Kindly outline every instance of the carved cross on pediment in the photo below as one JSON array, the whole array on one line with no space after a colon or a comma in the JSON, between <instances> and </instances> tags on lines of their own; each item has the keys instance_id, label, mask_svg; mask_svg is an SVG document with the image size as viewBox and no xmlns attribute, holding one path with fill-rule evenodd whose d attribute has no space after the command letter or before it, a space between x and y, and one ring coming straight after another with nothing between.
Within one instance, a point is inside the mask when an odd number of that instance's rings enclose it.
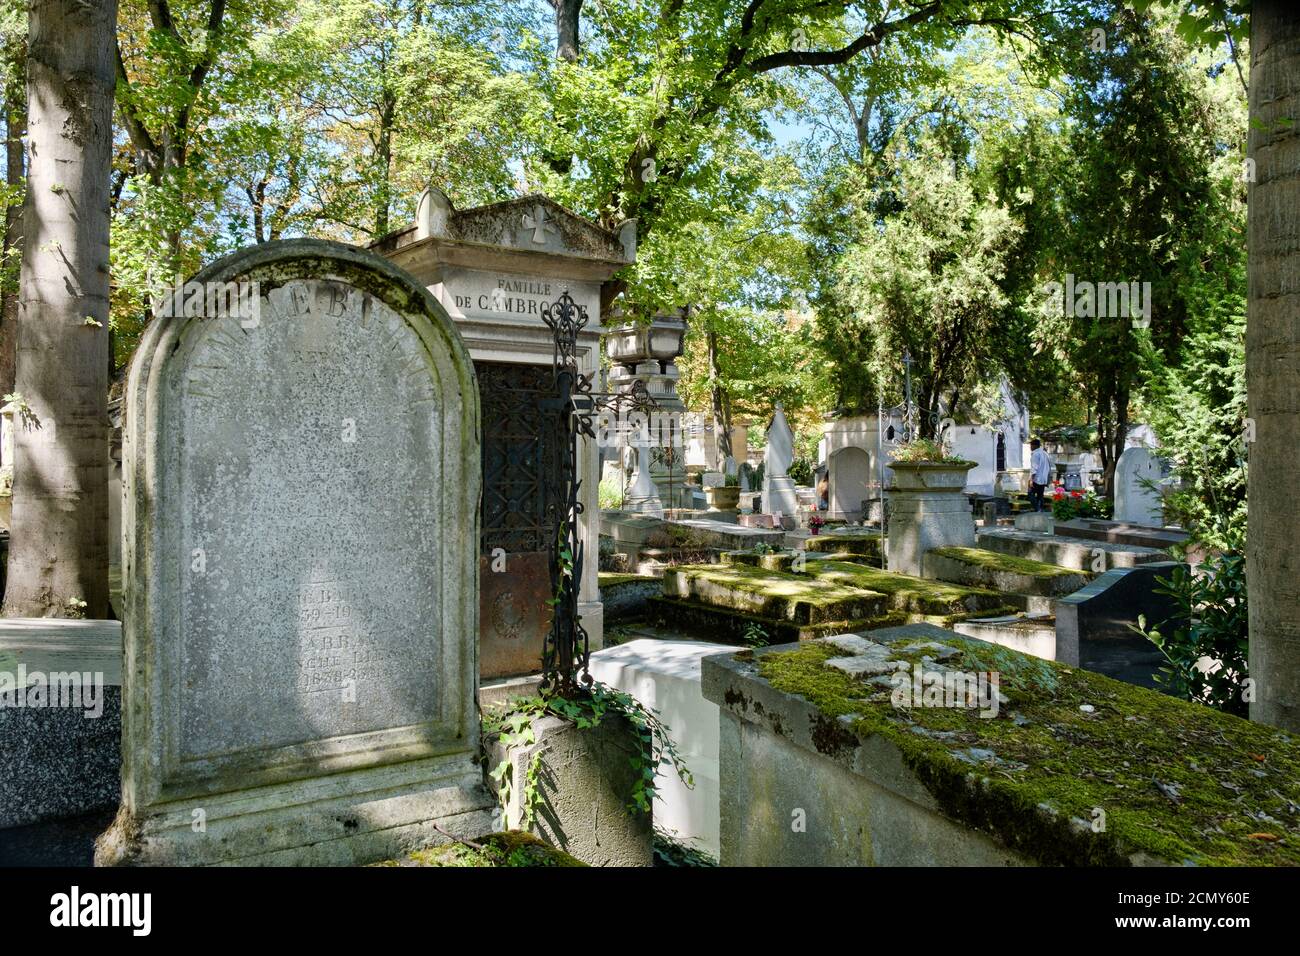
<instances>
[{"instance_id":1,"label":"carved cross on pediment","mask_svg":"<svg viewBox=\"0 0 1300 956\"><path fill-rule=\"evenodd\" d=\"M523 229L533 231L532 240L534 244L545 244L547 233L556 233L556 228L552 221L548 219L544 207L539 204L534 206L533 214L524 213L522 217Z\"/></svg>"}]
</instances>

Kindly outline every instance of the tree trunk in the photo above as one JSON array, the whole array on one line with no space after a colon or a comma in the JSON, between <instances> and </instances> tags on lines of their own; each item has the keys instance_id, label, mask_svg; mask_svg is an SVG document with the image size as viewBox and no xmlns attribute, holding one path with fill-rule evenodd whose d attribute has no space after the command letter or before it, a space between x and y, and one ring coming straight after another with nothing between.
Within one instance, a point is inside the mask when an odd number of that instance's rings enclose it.
<instances>
[{"instance_id":1,"label":"tree trunk","mask_svg":"<svg viewBox=\"0 0 1300 956\"><path fill-rule=\"evenodd\" d=\"M21 208L7 205L5 212L3 242L3 274L0 291L0 395L11 393L15 387L15 359L18 301L17 285L19 249L21 241ZM26 94L22 77L25 73L26 47L24 43L5 53L18 61L12 64L15 75L5 91L6 155L6 183L11 190L18 190L23 184L25 174L22 137L26 132Z\"/></svg>"},{"instance_id":2,"label":"tree trunk","mask_svg":"<svg viewBox=\"0 0 1300 956\"><path fill-rule=\"evenodd\" d=\"M580 14L583 0L553 0L557 38L557 57L570 62L577 62L579 55L579 40Z\"/></svg>"},{"instance_id":3,"label":"tree trunk","mask_svg":"<svg viewBox=\"0 0 1300 956\"><path fill-rule=\"evenodd\" d=\"M377 162L380 179L375 200L375 238L383 237L389 230L390 214L392 202L391 192L392 139L396 105L396 95L386 88L382 95L377 146Z\"/></svg>"},{"instance_id":4,"label":"tree trunk","mask_svg":"<svg viewBox=\"0 0 1300 956\"><path fill-rule=\"evenodd\" d=\"M707 345L711 384L712 428L714 433L716 453L714 465L716 471L724 471L726 458L735 458L731 443L731 433L730 418L724 391L721 383L722 378L719 360L717 336L715 331L711 330L707 333Z\"/></svg>"},{"instance_id":5,"label":"tree trunk","mask_svg":"<svg viewBox=\"0 0 1300 956\"><path fill-rule=\"evenodd\" d=\"M1098 401L1098 444L1101 455L1103 475L1103 496L1113 498L1117 465L1127 443L1129 392L1123 390Z\"/></svg>"},{"instance_id":6,"label":"tree trunk","mask_svg":"<svg viewBox=\"0 0 1300 956\"><path fill-rule=\"evenodd\" d=\"M1256 174L1248 196L1248 323L1246 341L1248 406L1256 440L1249 447L1247 574L1249 601L1249 672L1255 683L1251 719L1300 732L1300 509L1295 507L1296 451L1300 446L1300 323L1300 234L1296 230L1300 208L1300 131L1293 120L1300 115L1300 9L1290 0L1254 0L1251 17L1251 69L1249 83L1249 154L1255 161Z\"/></svg>"},{"instance_id":7,"label":"tree trunk","mask_svg":"<svg viewBox=\"0 0 1300 956\"><path fill-rule=\"evenodd\" d=\"M12 531L4 616L108 616L108 441L109 194L115 73L114 47L118 0L32 0L29 12L28 105L28 186L23 212L24 242L20 287L16 387L31 415L26 424L15 414L16 455Z\"/></svg>"}]
</instances>

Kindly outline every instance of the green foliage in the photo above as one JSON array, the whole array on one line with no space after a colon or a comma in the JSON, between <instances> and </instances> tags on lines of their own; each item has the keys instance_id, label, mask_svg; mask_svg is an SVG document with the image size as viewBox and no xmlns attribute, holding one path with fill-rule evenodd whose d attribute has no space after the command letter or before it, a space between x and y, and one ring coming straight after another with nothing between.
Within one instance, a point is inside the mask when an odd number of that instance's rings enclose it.
<instances>
[{"instance_id":1,"label":"green foliage","mask_svg":"<svg viewBox=\"0 0 1300 956\"><path fill-rule=\"evenodd\" d=\"M1244 185L1235 158L1226 155L1216 167L1211 210L1199 259L1180 271L1180 282L1188 307L1187 330L1179 343L1164 352L1149 344L1141 353L1145 380L1144 406L1149 423L1160 437L1163 453L1171 459L1173 476L1179 480L1165 499L1166 516L1189 530L1195 540L1217 549L1242 549L1245 541L1247 466L1245 343L1246 317L1246 270ZM1234 109L1244 136L1244 115L1233 97L1222 108Z\"/></svg>"},{"instance_id":2,"label":"green foliage","mask_svg":"<svg viewBox=\"0 0 1300 956\"><path fill-rule=\"evenodd\" d=\"M804 456L797 456L792 459L786 475L793 480L796 485L805 486L812 485L815 467L813 461Z\"/></svg>"},{"instance_id":3,"label":"green foliage","mask_svg":"<svg viewBox=\"0 0 1300 956\"><path fill-rule=\"evenodd\" d=\"M1043 284L1091 283L1069 304L1055 291L1038 294L1043 326L1068 362L1071 382L1097 421L1103 462L1110 470L1125 445L1133 402L1142 380L1142 353L1145 346L1170 356L1187 330L1193 305L1189 295L1189 274L1203 271L1218 251L1212 167L1217 155L1235 149L1236 132L1212 106L1205 70L1177 36L1167 16L1144 16L1112 3L1095 11L1095 27L1106 32L1107 48L1102 55L1081 56L1073 66L1065 113L1069 123L1065 147L1035 206L1046 241L1040 251L1039 276ZM1136 321L1131 311L1089 307L1086 297L1100 283L1149 283L1148 314Z\"/></svg>"},{"instance_id":4,"label":"green foliage","mask_svg":"<svg viewBox=\"0 0 1300 956\"><path fill-rule=\"evenodd\" d=\"M1140 616L1137 629L1161 650L1168 662L1156 680L1180 697L1244 717L1248 715L1248 617L1245 558L1241 552L1229 552L1209 558L1194 574L1177 567L1170 578L1158 579L1157 592L1173 598L1177 609L1174 617L1191 623L1184 626L1167 622L1152 627ZM1199 663L1206 658L1218 664L1204 670Z\"/></svg>"},{"instance_id":5,"label":"green foliage","mask_svg":"<svg viewBox=\"0 0 1300 956\"><path fill-rule=\"evenodd\" d=\"M920 144L916 154L898 157L895 178L858 197L860 209L855 239L846 249L838 268L838 281L826 294L838 303L840 319L827 343L833 368L864 363L890 396L902 393L905 352L913 358L911 377L925 436L931 436L942 402L966 396L1001 370L995 333L1010 303L1000 283L1008 267L1007 254L1022 228L1008 208L991 196L978 194L970 176L956 170L935 139ZM841 386L842 402L860 410L873 407L876 394L849 396ZM896 207L879 219L874 211L889 201ZM863 347L844 349L849 338Z\"/></svg>"},{"instance_id":6,"label":"green foliage","mask_svg":"<svg viewBox=\"0 0 1300 956\"><path fill-rule=\"evenodd\" d=\"M704 850L678 838L676 834L670 834L656 828L653 840L654 865L658 867L717 867L719 862Z\"/></svg>"},{"instance_id":7,"label":"green foliage","mask_svg":"<svg viewBox=\"0 0 1300 956\"><path fill-rule=\"evenodd\" d=\"M741 636L743 643L751 647L762 647L771 645L771 639L765 628L756 621L749 621L746 625ZM767 547L761 545L758 547Z\"/></svg>"},{"instance_id":8,"label":"green foliage","mask_svg":"<svg viewBox=\"0 0 1300 956\"><path fill-rule=\"evenodd\" d=\"M695 782L669 735L669 729L654 712L644 708L633 696L593 681L586 694L572 699L558 696L521 698L514 700L504 712L483 717L482 735L485 742L499 740L508 748L533 745L537 740L532 723L540 717L555 716L571 722L580 730L598 727L607 717L620 716L627 721L636 736L637 754L632 759L635 781L626 806L630 813L649 813L657 789L656 776L661 766L670 767L690 789ZM542 752L537 751L527 767L523 788L524 829L531 827L541 800L540 775ZM505 760L488 772L498 785L502 807L508 807L515 784L509 760Z\"/></svg>"},{"instance_id":9,"label":"green foliage","mask_svg":"<svg viewBox=\"0 0 1300 956\"><path fill-rule=\"evenodd\" d=\"M623 489L620 481L615 478L604 478L599 482L598 493L599 508L603 510L615 510L621 508L623 503Z\"/></svg>"},{"instance_id":10,"label":"green foliage","mask_svg":"<svg viewBox=\"0 0 1300 956\"><path fill-rule=\"evenodd\" d=\"M949 453L940 441L926 438L916 438L911 441L898 444L893 453L893 461L901 463L965 463L964 459Z\"/></svg>"}]
</instances>

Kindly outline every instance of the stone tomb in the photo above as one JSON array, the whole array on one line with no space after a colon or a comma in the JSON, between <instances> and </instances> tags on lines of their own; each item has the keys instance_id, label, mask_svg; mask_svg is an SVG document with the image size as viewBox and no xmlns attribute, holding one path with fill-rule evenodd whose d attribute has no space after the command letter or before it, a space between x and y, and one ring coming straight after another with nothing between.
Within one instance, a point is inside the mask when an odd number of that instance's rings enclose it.
<instances>
[{"instance_id":1,"label":"stone tomb","mask_svg":"<svg viewBox=\"0 0 1300 956\"><path fill-rule=\"evenodd\" d=\"M372 248L415 276L445 308L462 335L476 369L483 412L480 634L481 677L487 679L540 672L543 643L549 629L551 588L547 551L552 538L552 493L548 481L558 469L559 442L555 416L546 415L539 404L552 394L553 337L541 314L567 291L587 312L588 325L579 333L576 352L581 372L594 377L599 370L602 321L611 294L613 274L635 259L636 222L627 222L616 235L538 195L467 209L456 209L442 191L430 186L420 197L415 222L378 240ZM597 584L599 449L592 439L579 438L578 459L581 540L587 557L579 585L579 612L593 649L602 645L603 611Z\"/></svg>"},{"instance_id":2,"label":"stone tomb","mask_svg":"<svg viewBox=\"0 0 1300 956\"><path fill-rule=\"evenodd\" d=\"M477 764L476 660L480 411L472 366L460 336L439 303L409 275L364 251L333 243L295 240L263 245L220 260L197 275L196 282L257 283L258 316L154 319L130 367L125 425L123 530L125 597L122 802L117 820L96 846L98 864L352 864L384 859L441 839L438 827L467 836L491 829L492 805Z\"/></svg>"}]
</instances>

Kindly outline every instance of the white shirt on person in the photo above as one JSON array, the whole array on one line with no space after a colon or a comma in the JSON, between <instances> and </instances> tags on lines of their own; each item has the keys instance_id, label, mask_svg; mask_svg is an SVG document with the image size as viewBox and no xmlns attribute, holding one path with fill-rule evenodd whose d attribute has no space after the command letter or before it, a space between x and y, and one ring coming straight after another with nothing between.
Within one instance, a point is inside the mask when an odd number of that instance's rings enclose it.
<instances>
[{"instance_id":1,"label":"white shirt on person","mask_svg":"<svg viewBox=\"0 0 1300 956\"><path fill-rule=\"evenodd\" d=\"M1035 484L1046 485L1051 481L1051 460L1045 451L1041 447L1032 451L1030 462L1032 480Z\"/></svg>"}]
</instances>

